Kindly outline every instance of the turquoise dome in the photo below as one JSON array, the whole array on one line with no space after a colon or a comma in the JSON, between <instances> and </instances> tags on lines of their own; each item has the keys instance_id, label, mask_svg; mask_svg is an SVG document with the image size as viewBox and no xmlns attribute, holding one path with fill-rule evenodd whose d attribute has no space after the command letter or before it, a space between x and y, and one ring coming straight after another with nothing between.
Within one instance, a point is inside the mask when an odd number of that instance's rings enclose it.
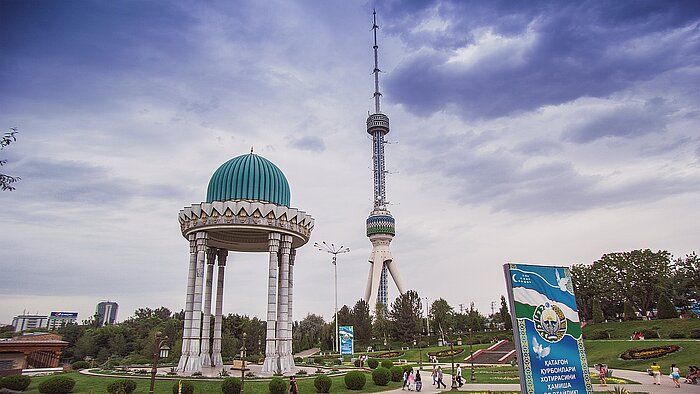
<instances>
[{"instance_id":1,"label":"turquoise dome","mask_svg":"<svg viewBox=\"0 0 700 394\"><path fill-rule=\"evenodd\" d=\"M207 192L207 202L235 200L247 200L268 202L289 207L291 194L287 179L280 169L270 161L258 155L251 153L236 157L223 164L215 171L210 180Z\"/></svg>"}]
</instances>

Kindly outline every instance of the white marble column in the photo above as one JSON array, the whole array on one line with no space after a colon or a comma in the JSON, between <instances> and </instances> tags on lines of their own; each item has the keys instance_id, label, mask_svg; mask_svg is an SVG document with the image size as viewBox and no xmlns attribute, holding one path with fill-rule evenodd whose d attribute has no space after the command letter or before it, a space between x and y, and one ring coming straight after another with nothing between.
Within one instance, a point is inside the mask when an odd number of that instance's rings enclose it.
<instances>
[{"instance_id":1,"label":"white marble column","mask_svg":"<svg viewBox=\"0 0 700 394\"><path fill-rule=\"evenodd\" d=\"M201 231L196 233L197 253L197 257L196 274L191 323L189 352L190 352L184 371L192 373L201 371L200 349L201 343L201 338L202 300L205 258L206 252L208 233Z\"/></svg>"},{"instance_id":2,"label":"white marble column","mask_svg":"<svg viewBox=\"0 0 700 394\"><path fill-rule=\"evenodd\" d=\"M277 343L277 350L279 357L280 370L284 374L292 372L293 360L290 337L289 332L291 328L289 320L289 273L291 246L292 237L288 235L282 235L280 247L280 265L279 289L277 309L277 327L276 331Z\"/></svg>"},{"instance_id":3,"label":"white marble column","mask_svg":"<svg viewBox=\"0 0 700 394\"><path fill-rule=\"evenodd\" d=\"M212 366L210 352L211 330L210 326L211 312L212 287L213 281L213 271L217 250L214 248L208 248L207 252L206 275L205 279L204 298L203 311L201 343L201 362L203 367L208 367Z\"/></svg>"},{"instance_id":4,"label":"white marble column","mask_svg":"<svg viewBox=\"0 0 700 394\"><path fill-rule=\"evenodd\" d=\"M223 363L221 353L221 345L222 317L224 278L225 269L228 253L228 251L220 248L217 253L218 269L217 286L215 306L214 334L211 361L212 365L218 368L223 367Z\"/></svg>"},{"instance_id":5,"label":"white marble column","mask_svg":"<svg viewBox=\"0 0 700 394\"><path fill-rule=\"evenodd\" d=\"M181 372L185 371L185 369L190 352L189 353L190 345L190 335L192 319L192 313L196 273L196 237L194 233L188 235L190 247L189 269L188 271L187 290L183 330L183 336L181 354L177 369Z\"/></svg>"},{"instance_id":6,"label":"white marble column","mask_svg":"<svg viewBox=\"0 0 700 394\"><path fill-rule=\"evenodd\" d=\"M294 268L296 253L296 249L292 248L290 255L289 275L288 304L288 319L289 329L287 333L288 334L287 338L289 343L289 347L293 352L292 336L293 312L293 276ZM292 368L295 368L294 360L292 356L291 360L291 364Z\"/></svg>"},{"instance_id":7,"label":"white marble column","mask_svg":"<svg viewBox=\"0 0 700 394\"><path fill-rule=\"evenodd\" d=\"M269 255L268 282L268 295L267 318L266 337L265 358L262 370L262 374L273 374L279 370L279 359L276 344L277 308L278 264L278 255L280 243L280 234L270 232L268 240Z\"/></svg>"}]
</instances>

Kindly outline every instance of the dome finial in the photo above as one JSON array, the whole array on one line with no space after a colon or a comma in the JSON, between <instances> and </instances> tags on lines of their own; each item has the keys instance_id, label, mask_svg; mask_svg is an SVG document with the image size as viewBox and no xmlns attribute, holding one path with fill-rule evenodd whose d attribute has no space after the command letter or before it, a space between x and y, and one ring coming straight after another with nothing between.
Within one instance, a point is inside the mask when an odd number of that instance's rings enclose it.
<instances>
[{"instance_id":1,"label":"dome finial","mask_svg":"<svg viewBox=\"0 0 700 394\"><path fill-rule=\"evenodd\" d=\"M251 146L251 148L250 153L253 154L254 153L253 148L253 146Z\"/></svg>"}]
</instances>

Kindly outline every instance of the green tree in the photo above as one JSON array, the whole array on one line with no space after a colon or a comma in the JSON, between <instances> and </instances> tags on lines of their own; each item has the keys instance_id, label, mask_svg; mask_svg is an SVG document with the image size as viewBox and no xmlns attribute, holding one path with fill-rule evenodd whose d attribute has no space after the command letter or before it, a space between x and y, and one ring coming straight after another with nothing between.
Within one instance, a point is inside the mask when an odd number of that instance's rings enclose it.
<instances>
[{"instance_id":1,"label":"green tree","mask_svg":"<svg viewBox=\"0 0 700 394\"><path fill-rule=\"evenodd\" d=\"M0 173L0 190L5 191L11 191L16 189L11 184L21 179L21 178L12 176L5 174ZM15 135L17 132L17 128L10 128L11 131L4 133L2 137L0 137L0 150L4 149L7 146L16 141ZM7 160L0 160L0 166L4 166L7 162Z\"/></svg>"},{"instance_id":2,"label":"green tree","mask_svg":"<svg viewBox=\"0 0 700 394\"><path fill-rule=\"evenodd\" d=\"M700 300L700 258L694 252L682 258L675 259L673 263L673 272L671 281L672 285L667 288L672 298L674 304L687 310L690 306L688 301L692 299Z\"/></svg>"},{"instance_id":3,"label":"green tree","mask_svg":"<svg viewBox=\"0 0 700 394\"><path fill-rule=\"evenodd\" d=\"M434 301L431 305L429 313L432 322L433 332L439 332L441 327L444 331L454 327L454 310L452 306L450 306L446 300L441 298Z\"/></svg>"},{"instance_id":4,"label":"green tree","mask_svg":"<svg viewBox=\"0 0 700 394\"><path fill-rule=\"evenodd\" d=\"M375 310L374 319L372 327L373 336L377 338L387 338L390 334L391 323L388 318L388 314L386 306L382 302L377 302L375 306Z\"/></svg>"},{"instance_id":5,"label":"green tree","mask_svg":"<svg viewBox=\"0 0 700 394\"><path fill-rule=\"evenodd\" d=\"M305 350L315 346L319 346L324 325L326 324L322 316L312 314L308 314L305 318L300 321L297 327L293 332L293 336L294 340L299 342L301 350Z\"/></svg>"},{"instance_id":6,"label":"green tree","mask_svg":"<svg viewBox=\"0 0 700 394\"><path fill-rule=\"evenodd\" d=\"M627 321L630 320L635 320L637 319L637 315L634 307L631 302L625 300L624 305L623 319Z\"/></svg>"},{"instance_id":7,"label":"green tree","mask_svg":"<svg viewBox=\"0 0 700 394\"><path fill-rule=\"evenodd\" d=\"M657 319L666 319L677 318L678 314L673 304L667 295L665 293L660 295L659 301L657 305Z\"/></svg>"},{"instance_id":8,"label":"green tree","mask_svg":"<svg viewBox=\"0 0 700 394\"><path fill-rule=\"evenodd\" d=\"M354 336L356 340L361 341L371 340L372 334L372 321L368 303L361 299L356 302L351 312L354 329Z\"/></svg>"},{"instance_id":9,"label":"green tree","mask_svg":"<svg viewBox=\"0 0 700 394\"><path fill-rule=\"evenodd\" d=\"M391 311L389 315L392 323L392 337L404 341L410 341L416 337L421 330L422 303L417 292L412 289L398 296L392 304Z\"/></svg>"},{"instance_id":10,"label":"green tree","mask_svg":"<svg viewBox=\"0 0 700 394\"><path fill-rule=\"evenodd\" d=\"M501 318L504 324L504 329L508 330L512 329L512 322L505 296L501 295L501 306L499 312Z\"/></svg>"},{"instance_id":11,"label":"green tree","mask_svg":"<svg viewBox=\"0 0 700 394\"><path fill-rule=\"evenodd\" d=\"M593 300L593 305L592 312L593 322L596 323L603 323L605 320L602 309L600 303L601 302L597 300Z\"/></svg>"}]
</instances>

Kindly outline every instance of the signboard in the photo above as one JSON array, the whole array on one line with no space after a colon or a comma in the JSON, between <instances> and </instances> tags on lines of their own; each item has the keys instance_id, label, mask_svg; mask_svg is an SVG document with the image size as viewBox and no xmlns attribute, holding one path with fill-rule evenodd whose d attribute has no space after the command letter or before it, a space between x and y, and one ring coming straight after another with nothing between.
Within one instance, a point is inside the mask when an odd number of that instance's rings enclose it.
<instances>
[{"instance_id":1,"label":"signboard","mask_svg":"<svg viewBox=\"0 0 700 394\"><path fill-rule=\"evenodd\" d=\"M54 317L54 318L58 317L65 318L73 318L77 319L78 315L78 313L74 312L51 312L50 315L50 317Z\"/></svg>"},{"instance_id":2,"label":"signboard","mask_svg":"<svg viewBox=\"0 0 700 394\"><path fill-rule=\"evenodd\" d=\"M589 394L593 392L570 273L568 268L517 264L504 264L504 269L508 290L520 375L522 394Z\"/></svg>"},{"instance_id":3,"label":"signboard","mask_svg":"<svg viewBox=\"0 0 700 394\"><path fill-rule=\"evenodd\" d=\"M353 326L339 326L340 350L340 355L353 355L354 351L354 343Z\"/></svg>"}]
</instances>

